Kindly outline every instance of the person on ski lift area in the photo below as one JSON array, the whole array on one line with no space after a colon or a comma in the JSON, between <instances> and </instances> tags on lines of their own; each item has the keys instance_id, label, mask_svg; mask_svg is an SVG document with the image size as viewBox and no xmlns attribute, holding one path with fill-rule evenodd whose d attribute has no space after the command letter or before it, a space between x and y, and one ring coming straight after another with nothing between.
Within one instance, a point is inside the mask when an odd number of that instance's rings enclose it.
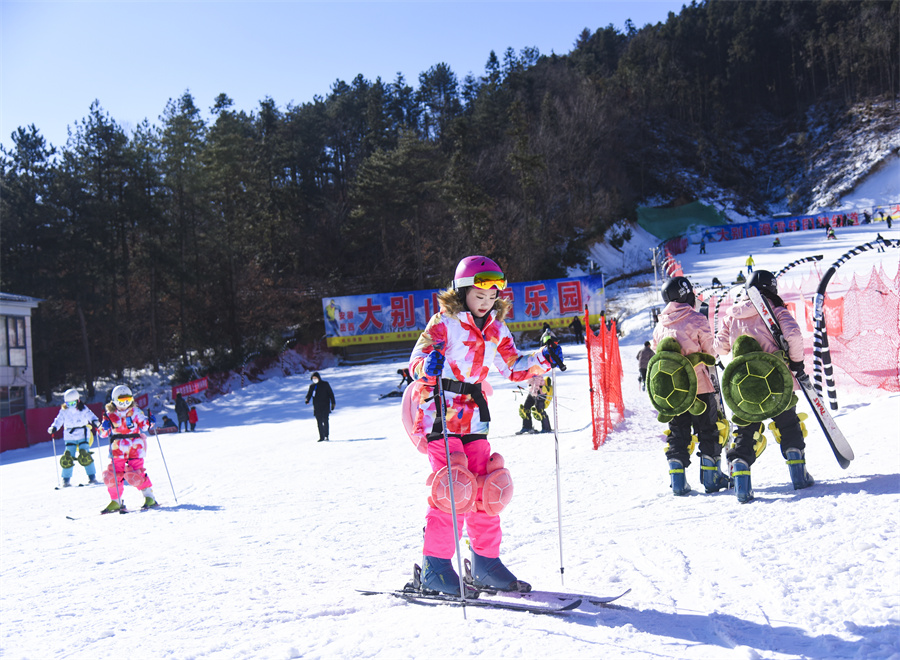
<instances>
[{"instance_id":1,"label":"person on ski lift area","mask_svg":"<svg viewBox=\"0 0 900 660\"><path fill-rule=\"evenodd\" d=\"M527 393L525 401L519 408L519 413L523 421L522 428L516 434L536 433L533 427L532 416L541 422L541 433L550 433L552 430L549 418L549 406L552 399L553 391L551 378L540 375L535 375L529 380Z\"/></svg>"},{"instance_id":2,"label":"person on ski lift area","mask_svg":"<svg viewBox=\"0 0 900 660\"><path fill-rule=\"evenodd\" d=\"M93 441L93 435L99 423L98 418L84 403L77 389L71 388L64 393L64 401L59 412L48 430L48 434L53 435L60 429L64 428L65 449L60 461L62 468L62 486L68 488L71 484L71 479L76 461L84 468L90 484L97 483L95 466L89 449Z\"/></svg>"},{"instance_id":3,"label":"person on ski lift area","mask_svg":"<svg viewBox=\"0 0 900 660\"><path fill-rule=\"evenodd\" d=\"M727 312L715 337L714 347L718 355L724 356L729 353L738 337L747 335L755 339L765 353L778 353L780 349L773 338L768 326L746 294L742 294ZM754 288L773 305L774 314L788 343L788 367L795 376L792 389L796 391L799 387L795 377L804 373L804 345L800 328L778 293L776 277L769 271L758 269L748 281L745 288ZM806 472L805 453L805 426L793 405L774 417L769 427L778 439L781 452L787 462L794 489L802 489L814 485L814 479ZM750 468L766 446L762 423L757 422L746 426L738 426L734 433L735 443L727 452L727 458L732 467L732 473L745 473L746 481L735 480L735 493L741 501L749 501L753 497L750 479Z\"/></svg>"},{"instance_id":4,"label":"person on ski lift area","mask_svg":"<svg viewBox=\"0 0 900 660\"><path fill-rule=\"evenodd\" d=\"M158 507L153 493L151 481L144 468L147 445L147 433L151 424L142 410L135 405L132 390L123 384L113 388L111 403L106 404L106 412L102 421L99 434L101 438L109 439L110 455L111 460L103 475L111 500L102 513L122 512L127 510L123 498L125 482L141 491L144 497L143 509Z\"/></svg>"},{"instance_id":5,"label":"person on ski lift area","mask_svg":"<svg viewBox=\"0 0 900 660\"><path fill-rule=\"evenodd\" d=\"M318 442L325 442L329 441L329 413L335 409L335 399L333 391L330 385L327 381L323 380L318 372L314 372L311 376L311 383L305 398L305 404L309 404L311 399L313 403L314 415L317 422L319 437Z\"/></svg>"},{"instance_id":6,"label":"person on ski lift area","mask_svg":"<svg viewBox=\"0 0 900 660\"><path fill-rule=\"evenodd\" d=\"M728 485L728 478L720 471L720 460L722 448L717 422L718 405L713 384L705 363L699 362L694 366L697 382L696 398L705 403L705 411L696 415L687 410L668 421L669 435L666 450L672 491L675 496L685 495L692 490L686 479L686 469L690 464L690 453L694 434L696 435L701 463L701 481L707 493L715 492ZM714 339L707 317L693 309L696 301L692 284L686 277L678 276L670 279L664 284L661 293L666 305L659 316L659 320L654 330L651 348L655 351L663 338L673 338L678 342L682 356L701 352L712 356L714 349Z\"/></svg>"},{"instance_id":7,"label":"person on ski lift area","mask_svg":"<svg viewBox=\"0 0 900 660\"><path fill-rule=\"evenodd\" d=\"M499 295L508 285L500 266L490 258L474 255L459 261L451 287L438 293L440 311L431 318L411 353L409 371L423 382L412 385L414 435L427 439L427 453L432 471L427 483L432 486L424 531L422 586L426 589L459 596L459 577L452 563L455 546L447 464L448 449L453 470L452 484L459 532L465 525L472 548L472 579L475 587L511 591L529 591L530 585L517 579L500 559L501 529L500 514L512 495L512 480L501 455L492 452L488 437L490 413L482 386L492 366L512 382L522 382L563 364L562 350L555 340L532 352L520 352L504 320L513 305ZM445 415L442 420L439 390L443 392Z\"/></svg>"}]
</instances>

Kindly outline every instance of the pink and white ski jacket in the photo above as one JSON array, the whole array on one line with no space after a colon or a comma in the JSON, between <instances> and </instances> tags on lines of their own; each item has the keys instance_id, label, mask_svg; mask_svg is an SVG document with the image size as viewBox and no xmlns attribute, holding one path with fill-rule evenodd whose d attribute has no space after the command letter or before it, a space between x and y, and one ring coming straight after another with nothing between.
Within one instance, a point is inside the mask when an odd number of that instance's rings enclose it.
<instances>
[{"instance_id":1,"label":"pink and white ski jacket","mask_svg":"<svg viewBox=\"0 0 900 660\"><path fill-rule=\"evenodd\" d=\"M655 351L662 338L671 337L678 341L683 355L687 355L698 352L714 355L714 339L708 319L685 303L669 302L659 315L651 346ZM697 394L715 392L706 364L700 363L694 366L698 381Z\"/></svg>"},{"instance_id":2,"label":"pink and white ski jacket","mask_svg":"<svg viewBox=\"0 0 900 660\"><path fill-rule=\"evenodd\" d=\"M149 428L149 421L140 408L133 406L125 411L120 411L111 404L107 404L105 419L109 420L112 425L112 430L103 429L101 424L100 438L108 438L113 435L126 435L138 433L138 437L128 438L119 438L114 440L111 446L111 455L113 459L145 459L147 444L146 434Z\"/></svg>"},{"instance_id":3,"label":"pink and white ski jacket","mask_svg":"<svg viewBox=\"0 0 900 660\"><path fill-rule=\"evenodd\" d=\"M722 324L714 340L715 349L719 355L727 355L731 350L734 342L740 335L749 335L758 341L764 352L775 353L780 350L771 334L767 325L749 298L741 294L722 320ZM788 356L791 361L802 362L804 358L804 346L801 330L788 309L773 305L774 314L780 325L788 344ZM799 385L795 380L793 389L798 389Z\"/></svg>"},{"instance_id":4,"label":"pink and white ski jacket","mask_svg":"<svg viewBox=\"0 0 900 660\"><path fill-rule=\"evenodd\" d=\"M485 382L492 364L506 378L517 383L549 371L551 366L540 349L530 353L522 353L516 348L511 332L503 321L509 306L508 302L498 298L481 331L475 324L473 315L457 304L456 294L440 296L441 312L432 317L419 339L410 357L409 367L411 374L431 384L435 379L424 375L424 363L428 355L437 347L441 347L445 357L442 379L475 384ZM476 402L471 395L444 391L447 405L447 431L451 435L488 434L488 421L482 419ZM415 420L415 431L427 436L432 430L436 413L436 404L431 387L421 389Z\"/></svg>"}]
</instances>

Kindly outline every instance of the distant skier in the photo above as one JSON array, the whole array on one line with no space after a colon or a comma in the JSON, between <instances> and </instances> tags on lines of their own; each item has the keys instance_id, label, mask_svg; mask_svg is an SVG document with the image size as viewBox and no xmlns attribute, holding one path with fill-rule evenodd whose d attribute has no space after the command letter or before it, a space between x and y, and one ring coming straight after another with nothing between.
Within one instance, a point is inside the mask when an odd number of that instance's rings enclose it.
<instances>
[{"instance_id":1,"label":"distant skier","mask_svg":"<svg viewBox=\"0 0 900 660\"><path fill-rule=\"evenodd\" d=\"M62 468L62 487L69 487L76 460L85 470L89 483L93 484L97 483L96 474L96 468L93 463L92 454L88 451L94 440L94 433L99 423L98 418L84 403L77 389L71 388L64 393L64 401L59 412L47 432L52 436L64 426L65 449L60 461Z\"/></svg>"},{"instance_id":2,"label":"distant skier","mask_svg":"<svg viewBox=\"0 0 900 660\"><path fill-rule=\"evenodd\" d=\"M459 596L459 577L451 561L455 553L446 453L450 449L457 512L471 542L474 586L509 591L530 591L530 584L518 580L500 560L501 525L499 515L512 495L512 481L500 455L492 452L487 437L490 414L482 388L492 364L506 378L518 383L550 370L552 363L562 366L562 350L554 339L533 353L520 353L504 320L512 304L499 296L508 283L497 262L482 256L468 256L459 262L450 288L439 293L440 312L431 318L410 356L410 371L420 379L407 392L414 397L414 419L409 435L427 440L427 452L433 473L428 482L432 487L424 534L422 587ZM440 407L435 399L437 378L441 378L446 406L446 418L441 420ZM443 433L445 423L449 446L445 448Z\"/></svg>"},{"instance_id":3,"label":"distant skier","mask_svg":"<svg viewBox=\"0 0 900 660\"><path fill-rule=\"evenodd\" d=\"M749 275L753 272L753 268L755 263L751 253L748 257L745 263L747 275Z\"/></svg>"},{"instance_id":4,"label":"distant skier","mask_svg":"<svg viewBox=\"0 0 900 660\"><path fill-rule=\"evenodd\" d=\"M147 434L150 424L142 410L135 405L132 391L127 386L119 385L112 390L112 401L106 405L106 412L100 428L100 437L109 439L111 461L103 476L112 500L101 513L121 512L126 510L123 498L124 482L140 490L144 496L143 509L158 507L152 488L152 483L144 468Z\"/></svg>"},{"instance_id":5,"label":"distant skier","mask_svg":"<svg viewBox=\"0 0 900 660\"><path fill-rule=\"evenodd\" d=\"M585 344L583 326L579 317L576 315L568 326L572 329L574 342L577 344Z\"/></svg>"},{"instance_id":6,"label":"distant skier","mask_svg":"<svg viewBox=\"0 0 900 660\"><path fill-rule=\"evenodd\" d=\"M655 353L651 347L651 341L646 341L642 349L637 354L636 358L639 364L639 383L642 391L646 389L646 374L649 361Z\"/></svg>"},{"instance_id":7,"label":"distant skier","mask_svg":"<svg viewBox=\"0 0 900 660\"><path fill-rule=\"evenodd\" d=\"M535 375L528 382L528 391L524 403L519 406L519 414L523 421L522 429L515 434L519 435L534 432L532 417L541 422L541 433L551 433L552 429L549 418L548 408L553 396L552 379L541 375Z\"/></svg>"},{"instance_id":8,"label":"distant skier","mask_svg":"<svg viewBox=\"0 0 900 660\"><path fill-rule=\"evenodd\" d=\"M188 427L189 423L189 415L190 413L188 404L184 399L181 393L176 394L175 408L176 416L177 416L179 432L181 432L182 424L186 433L189 429Z\"/></svg>"},{"instance_id":9,"label":"distant skier","mask_svg":"<svg viewBox=\"0 0 900 660\"><path fill-rule=\"evenodd\" d=\"M329 441L329 413L335 409L335 399L333 391L329 383L321 378L319 372L314 372L311 376L311 382L304 402L308 405L311 399L313 403L314 415L317 422L319 438L318 442L322 442Z\"/></svg>"},{"instance_id":10,"label":"distant skier","mask_svg":"<svg viewBox=\"0 0 900 660\"><path fill-rule=\"evenodd\" d=\"M195 431L196 424L198 423L198 413L195 406L191 406L188 416L188 420L190 424L190 429L192 432Z\"/></svg>"},{"instance_id":11,"label":"distant skier","mask_svg":"<svg viewBox=\"0 0 900 660\"><path fill-rule=\"evenodd\" d=\"M705 404L705 410L696 416L689 411L676 416L668 422L670 434L666 448L671 486L674 495L679 496L685 495L692 490L686 479L685 469L689 466L693 435L697 436L701 461L701 480L707 493L715 492L728 485L728 480L720 469L720 457L722 449L717 421L718 413L717 399L712 381L705 363L699 362L694 366L697 382L697 398ZM662 289L662 297L667 304L659 316L659 321L654 331L651 346L654 350L664 338L671 337L677 341L684 356L702 352L711 356L714 350L713 337L708 319L694 309L695 297L692 285L686 277L680 276L667 280Z\"/></svg>"},{"instance_id":12,"label":"distant skier","mask_svg":"<svg viewBox=\"0 0 900 660\"><path fill-rule=\"evenodd\" d=\"M726 314L715 338L715 350L720 355L728 355L739 336L747 335L755 339L765 353L778 353L779 349L766 324L747 296L740 296ZM806 429L797 413L795 404L773 418L770 427L778 440L781 452L788 465L794 489L802 489L814 485L814 480L806 470L805 453L805 443ZM754 287L772 303L775 315L788 342L789 354L785 358L791 371L796 375L804 373L804 348L801 330L783 301L778 295L776 278L770 271L760 270L747 282L746 288ZM753 498L750 476L750 468L766 446L763 423L754 423L738 427L735 432L735 445L726 453L733 473L745 473L746 480L735 478L735 491L739 500L748 501ZM799 385L794 379L793 390L799 389Z\"/></svg>"}]
</instances>

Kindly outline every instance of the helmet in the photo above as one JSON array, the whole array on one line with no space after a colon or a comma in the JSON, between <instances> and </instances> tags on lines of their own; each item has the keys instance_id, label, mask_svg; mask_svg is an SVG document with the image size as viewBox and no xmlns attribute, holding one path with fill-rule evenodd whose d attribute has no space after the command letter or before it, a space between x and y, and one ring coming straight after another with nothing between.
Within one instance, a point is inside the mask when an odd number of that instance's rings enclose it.
<instances>
[{"instance_id":1,"label":"helmet","mask_svg":"<svg viewBox=\"0 0 900 660\"><path fill-rule=\"evenodd\" d=\"M113 402L117 409L122 410L126 410L132 406L134 401L133 394L130 388L124 385L119 385L113 389L111 397Z\"/></svg>"},{"instance_id":2,"label":"helmet","mask_svg":"<svg viewBox=\"0 0 900 660\"><path fill-rule=\"evenodd\" d=\"M71 388L64 393L64 402L67 407L73 407L77 404L81 397L77 389Z\"/></svg>"},{"instance_id":3,"label":"helmet","mask_svg":"<svg viewBox=\"0 0 900 660\"><path fill-rule=\"evenodd\" d=\"M689 280L683 276L678 276L669 279L664 285L661 291L662 297L665 303L675 302L684 303L693 306L695 302L695 298L693 288Z\"/></svg>"},{"instance_id":4,"label":"helmet","mask_svg":"<svg viewBox=\"0 0 900 660\"><path fill-rule=\"evenodd\" d=\"M457 291L465 287L475 286L479 288L488 290L493 288L502 291L508 286L505 276L497 263L487 257L474 255L462 259L457 266L453 282L453 289Z\"/></svg>"},{"instance_id":5,"label":"helmet","mask_svg":"<svg viewBox=\"0 0 900 660\"><path fill-rule=\"evenodd\" d=\"M777 279L771 272L764 270L757 270L753 274L745 284L745 288L755 287L762 292L767 292L771 294L777 295Z\"/></svg>"}]
</instances>

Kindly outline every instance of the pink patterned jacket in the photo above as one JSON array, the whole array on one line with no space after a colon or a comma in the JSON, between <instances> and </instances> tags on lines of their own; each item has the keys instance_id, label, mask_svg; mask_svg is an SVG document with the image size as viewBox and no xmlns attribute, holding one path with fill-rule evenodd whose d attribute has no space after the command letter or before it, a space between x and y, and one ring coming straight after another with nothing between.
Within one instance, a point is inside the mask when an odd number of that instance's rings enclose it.
<instances>
[{"instance_id":1,"label":"pink patterned jacket","mask_svg":"<svg viewBox=\"0 0 900 660\"><path fill-rule=\"evenodd\" d=\"M140 408L133 406L125 411L120 411L111 404L107 404L107 411L105 417L112 425L112 430L100 428L100 438L108 438L113 435L120 435L139 434L138 437L128 438L119 438L113 441L111 454L114 459L143 459L146 453L147 443L146 434L149 428L149 421ZM127 423L130 417L131 424Z\"/></svg>"},{"instance_id":2,"label":"pink patterned jacket","mask_svg":"<svg viewBox=\"0 0 900 660\"><path fill-rule=\"evenodd\" d=\"M714 339L708 319L685 303L669 302L659 315L651 344L654 351L663 338L672 337L680 343L682 355L687 355L698 352L703 352L714 356ZM706 364L700 363L695 366L698 382L697 393L702 394L715 392Z\"/></svg>"}]
</instances>

